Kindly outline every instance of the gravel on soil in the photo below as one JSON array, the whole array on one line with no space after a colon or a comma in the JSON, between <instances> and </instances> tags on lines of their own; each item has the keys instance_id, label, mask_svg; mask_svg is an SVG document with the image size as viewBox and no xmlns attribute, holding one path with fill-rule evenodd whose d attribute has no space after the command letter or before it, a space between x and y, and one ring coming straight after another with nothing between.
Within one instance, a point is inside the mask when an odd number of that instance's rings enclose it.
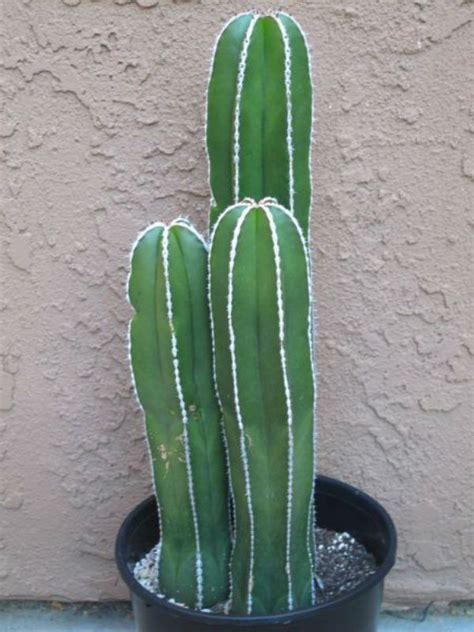
<instances>
[{"instance_id":1,"label":"gravel on soil","mask_svg":"<svg viewBox=\"0 0 474 632\"><path fill-rule=\"evenodd\" d=\"M368 552L366 548L348 533L340 533L320 528L316 528L317 554L317 566L316 591L318 603L325 603L346 593L356 587L377 570L377 566L373 555ZM149 553L136 563L134 570L134 576L143 587L161 597L165 597L159 592L158 585L157 564L159 544L151 549ZM220 603L211 611L222 612L223 608Z\"/></svg>"}]
</instances>

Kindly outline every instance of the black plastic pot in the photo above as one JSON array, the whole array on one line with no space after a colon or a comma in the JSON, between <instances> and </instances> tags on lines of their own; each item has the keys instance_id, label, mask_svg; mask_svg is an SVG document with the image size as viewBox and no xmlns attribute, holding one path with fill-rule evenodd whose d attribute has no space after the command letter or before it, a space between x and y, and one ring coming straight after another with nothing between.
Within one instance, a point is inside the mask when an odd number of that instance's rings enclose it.
<instances>
[{"instance_id":1,"label":"black plastic pot","mask_svg":"<svg viewBox=\"0 0 474 632\"><path fill-rule=\"evenodd\" d=\"M128 515L118 534L116 544L116 559L119 570L130 591L137 628L138 632L230 632L246 630L260 632L280 630L287 632L376 632L379 611L382 599L384 579L394 564L396 551L396 531L391 518L381 505L360 490L331 478L318 476L316 489L318 524L322 527L350 533L374 555L379 565L377 571L355 589L328 603L283 615L238 617L227 615L202 613L177 606L152 594L141 586L133 577L133 567L157 542L159 531L155 499L151 497L139 505Z\"/></svg>"}]
</instances>

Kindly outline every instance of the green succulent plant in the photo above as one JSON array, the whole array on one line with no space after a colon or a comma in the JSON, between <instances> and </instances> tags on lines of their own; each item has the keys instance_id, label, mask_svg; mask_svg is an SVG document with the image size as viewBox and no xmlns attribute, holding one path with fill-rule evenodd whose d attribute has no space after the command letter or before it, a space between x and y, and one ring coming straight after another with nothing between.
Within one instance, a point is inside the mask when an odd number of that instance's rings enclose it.
<instances>
[{"instance_id":1,"label":"green succulent plant","mask_svg":"<svg viewBox=\"0 0 474 632\"><path fill-rule=\"evenodd\" d=\"M212 202L210 213L210 247L186 219L152 226L140 235L133 249L128 293L135 312L130 325L130 354L136 392L143 410L155 485L161 531L158 559L159 590L167 597L198 610L225 603L226 611L239 615L281 613L315 604L315 568L316 564L314 494L315 462L315 377L313 357L310 258L307 239L311 198L310 158L312 103L309 57L304 36L296 22L283 12L264 16L251 12L236 17L227 24L217 41L208 90L207 141Z\"/></svg>"}]
</instances>

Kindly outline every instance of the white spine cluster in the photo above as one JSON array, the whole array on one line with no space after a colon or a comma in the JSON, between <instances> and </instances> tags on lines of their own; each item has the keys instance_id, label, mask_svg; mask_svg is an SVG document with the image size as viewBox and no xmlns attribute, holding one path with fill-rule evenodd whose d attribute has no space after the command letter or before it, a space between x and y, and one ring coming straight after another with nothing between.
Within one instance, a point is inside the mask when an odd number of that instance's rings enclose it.
<instances>
[{"instance_id":1,"label":"white spine cluster","mask_svg":"<svg viewBox=\"0 0 474 632\"><path fill-rule=\"evenodd\" d=\"M188 488L196 545L196 584L197 588L196 605L197 609L202 609L203 605L203 569L201 549L198 517L194 489L191 454L188 430L188 418L181 380L178 352L178 347L176 334L173 319L173 305L171 287L169 273L169 229L166 228L163 235L163 243L162 252L164 271L167 312L167 316L171 334L171 348L173 364L175 383L180 409L183 427L183 441L185 453L186 468L188 483Z\"/></svg>"},{"instance_id":2,"label":"white spine cluster","mask_svg":"<svg viewBox=\"0 0 474 632\"><path fill-rule=\"evenodd\" d=\"M249 464L246 445L245 429L240 406L240 399L238 387L238 383L237 366L235 344L235 334L233 326L233 277L237 251L238 242L242 227L247 216L254 206L250 204L241 215L238 220L232 236L229 261L228 290L227 303L228 321L230 344L231 366L235 408L238 426L240 434L240 445L244 476L245 488L249 519L250 539L249 545L250 551L248 584L247 593L247 614L251 614L253 606L254 566L255 560L255 522L253 510Z\"/></svg>"},{"instance_id":3,"label":"white spine cluster","mask_svg":"<svg viewBox=\"0 0 474 632\"><path fill-rule=\"evenodd\" d=\"M256 13L252 18L243 41L239 64L237 79L236 97L234 114L233 153L234 177L234 202L238 203L240 199L240 122L241 102L247 62L248 52L253 31L259 16Z\"/></svg>"},{"instance_id":4,"label":"white spine cluster","mask_svg":"<svg viewBox=\"0 0 474 632\"><path fill-rule=\"evenodd\" d=\"M280 250L279 245L279 241L274 219L268 206L262 206L267 218L269 225L271 234L276 275L277 308L278 316L279 344L279 350L285 397L287 413L288 433L288 481L287 504L287 528L286 551L286 571L288 578L288 610L293 611L293 590L291 566L291 545L292 523L293 499L294 453L293 418L292 401L287 369L287 363L285 345L285 315L284 308Z\"/></svg>"}]
</instances>

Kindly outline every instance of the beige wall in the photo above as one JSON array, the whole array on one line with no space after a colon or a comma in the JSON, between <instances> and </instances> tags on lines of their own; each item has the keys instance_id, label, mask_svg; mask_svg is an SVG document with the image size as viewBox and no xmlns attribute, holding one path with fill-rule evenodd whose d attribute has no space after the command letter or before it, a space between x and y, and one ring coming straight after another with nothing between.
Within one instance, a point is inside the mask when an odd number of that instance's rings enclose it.
<instances>
[{"instance_id":1,"label":"beige wall","mask_svg":"<svg viewBox=\"0 0 474 632\"><path fill-rule=\"evenodd\" d=\"M186 214L205 230L208 196L203 134L204 99L211 48L223 21L254 2L123 0L2 0L4 49L1 71L1 282L0 563L0 597L96 599L125 597L113 563L113 539L123 517L150 489L141 418L130 392L126 347L128 308L124 296L129 247L137 232L153 220ZM262 4L289 8L306 28L313 50L317 96L313 228L318 314L320 470L358 484L384 502L397 521L400 537L399 562L388 584L390 600L400 602L473 597L473 443L468 384L474 344L468 340L469 213L474 175L474 156L467 151L474 129L468 66L473 10L472 0L396 0L266 2Z\"/></svg>"}]
</instances>

